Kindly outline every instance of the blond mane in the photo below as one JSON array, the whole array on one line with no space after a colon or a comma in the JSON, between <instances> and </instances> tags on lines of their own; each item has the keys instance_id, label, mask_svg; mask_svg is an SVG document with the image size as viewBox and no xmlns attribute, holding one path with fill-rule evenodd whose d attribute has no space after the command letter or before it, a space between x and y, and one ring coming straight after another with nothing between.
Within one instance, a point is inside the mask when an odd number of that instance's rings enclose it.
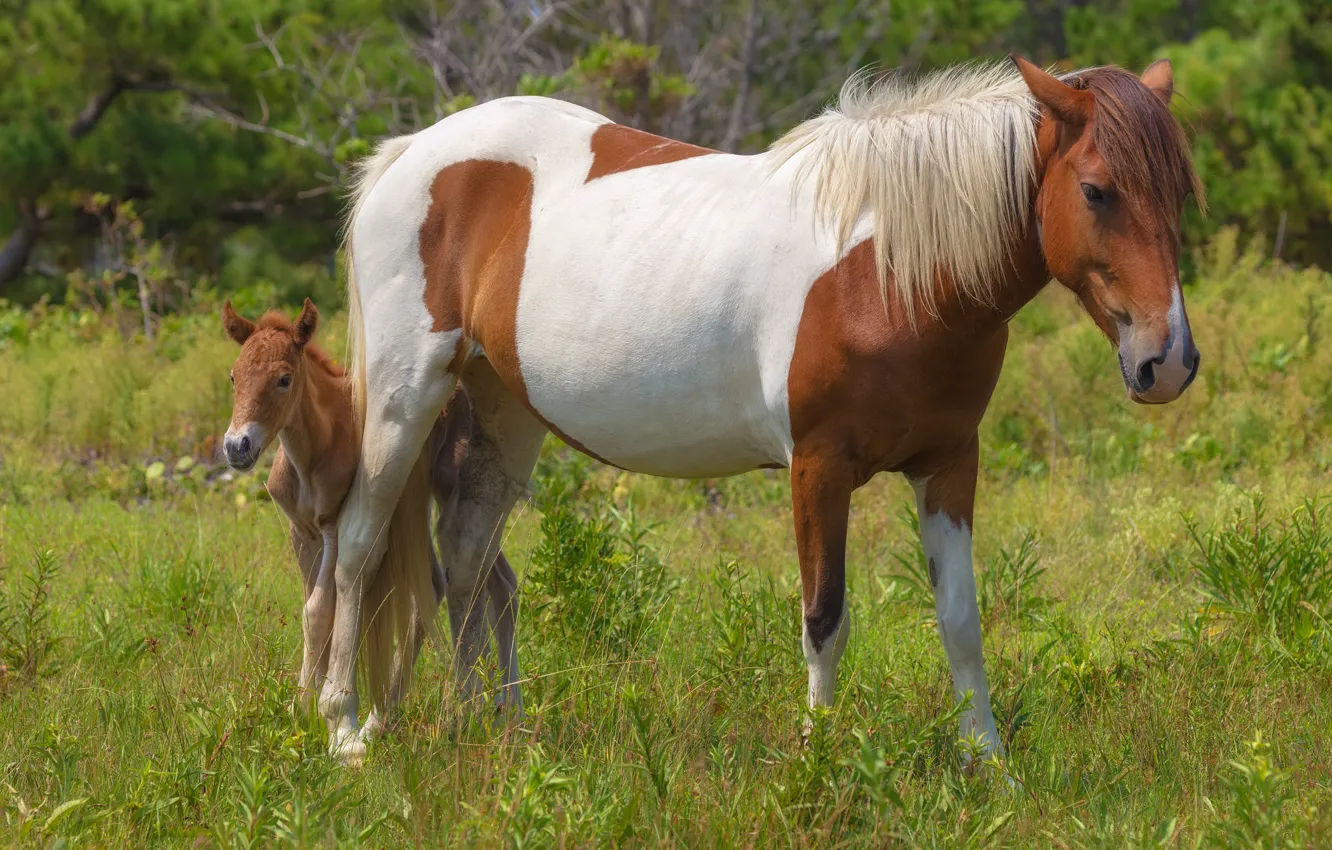
<instances>
[{"instance_id":1,"label":"blond mane","mask_svg":"<svg viewBox=\"0 0 1332 850\"><path fill-rule=\"evenodd\" d=\"M857 74L845 82L836 105L791 130L772 145L779 166L800 154L798 184L814 179L818 214L831 223L844 250L863 213L872 218L876 265L885 305L894 288L913 324L920 308L935 316L938 278L949 277L962 295L990 303L1012 246L1025 229L1036 164L1035 135L1039 110L1024 81L1010 62L954 66L912 82L898 75Z\"/></svg>"}]
</instances>

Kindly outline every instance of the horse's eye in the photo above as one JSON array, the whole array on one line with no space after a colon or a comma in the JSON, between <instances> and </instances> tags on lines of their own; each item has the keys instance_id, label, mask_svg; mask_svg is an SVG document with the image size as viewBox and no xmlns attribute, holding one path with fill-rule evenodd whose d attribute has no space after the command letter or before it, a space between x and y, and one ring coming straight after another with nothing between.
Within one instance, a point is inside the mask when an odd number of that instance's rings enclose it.
<instances>
[{"instance_id":1,"label":"horse's eye","mask_svg":"<svg viewBox=\"0 0 1332 850\"><path fill-rule=\"evenodd\" d=\"M1086 183L1081 183L1081 189L1085 198L1089 203L1096 204L1102 204L1106 201L1103 191L1098 187L1092 184Z\"/></svg>"},{"instance_id":2,"label":"horse's eye","mask_svg":"<svg viewBox=\"0 0 1332 850\"><path fill-rule=\"evenodd\" d=\"M230 382L234 385L235 382L234 377L234 373L229 373L229 378Z\"/></svg>"},{"instance_id":3,"label":"horse's eye","mask_svg":"<svg viewBox=\"0 0 1332 850\"><path fill-rule=\"evenodd\" d=\"M292 374L284 374L279 377L278 386L283 389L286 389L290 387L292 382Z\"/></svg>"}]
</instances>

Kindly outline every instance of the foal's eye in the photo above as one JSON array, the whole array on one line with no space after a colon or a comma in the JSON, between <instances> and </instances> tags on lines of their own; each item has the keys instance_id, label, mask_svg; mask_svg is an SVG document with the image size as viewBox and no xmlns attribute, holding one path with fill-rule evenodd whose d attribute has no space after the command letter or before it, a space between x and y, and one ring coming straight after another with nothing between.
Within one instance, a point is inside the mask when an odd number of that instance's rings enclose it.
<instances>
[{"instance_id":1,"label":"foal's eye","mask_svg":"<svg viewBox=\"0 0 1332 850\"><path fill-rule=\"evenodd\" d=\"M1081 189L1085 198L1089 203L1096 204L1102 204L1106 201L1103 191L1098 187L1092 184L1086 183L1081 183Z\"/></svg>"},{"instance_id":2,"label":"foal's eye","mask_svg":"<svg viewBox=\"0 0 1332 850\"><path fill-rule=\"evenodd\" d=\"M229 373L229 379L233 386L235 382L234 377L234 373Z\"/></svg>"},{"instance_id":3,"label":"foal's eye","mask_svg":"<svg viewBox=\"0 0 1332 850\"><path fill-rule=\"evenodd\" d=\"M292 375L288 374L280 375L278 382L278 386L283 389L289 388L292 382Z\"/></svg>"}]
</instances>

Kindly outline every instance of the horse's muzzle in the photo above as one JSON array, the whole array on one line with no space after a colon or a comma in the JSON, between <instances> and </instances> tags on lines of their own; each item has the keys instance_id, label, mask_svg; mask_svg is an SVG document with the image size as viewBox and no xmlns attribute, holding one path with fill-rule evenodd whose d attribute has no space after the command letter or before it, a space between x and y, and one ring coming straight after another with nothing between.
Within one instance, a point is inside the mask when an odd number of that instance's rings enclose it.
<instances>
[{"instance_id":1,"label":"horse's muzzle","mask_svg":"<svg viewBox=\"0 0 1332 850\"><path fill-rule=\"evenodd\" d=\"M1196 378L1201 358L1193 339L1187 318L1184 313L1181 299L1176 288L1172 306L1167 316L1168 325L1163 342L1153 345L1138 336L1136 327L1122 328L1119 356L1121 371L1131 399L1142 404L1159 404L1171 402L1180 396Z\"/></svg>"}]
</instances>

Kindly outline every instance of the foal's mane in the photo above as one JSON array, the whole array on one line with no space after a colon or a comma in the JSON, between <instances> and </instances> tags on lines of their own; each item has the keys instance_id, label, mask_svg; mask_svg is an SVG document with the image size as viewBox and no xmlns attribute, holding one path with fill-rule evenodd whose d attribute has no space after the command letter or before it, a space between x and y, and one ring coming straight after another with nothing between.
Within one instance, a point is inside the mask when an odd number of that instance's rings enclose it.
<instances>
[{"instance_id":1,"label":"foal's mane","mask_svg":"<svg viewBox=\"0 0 1332 850\"><path fill-rule=\"evenodd\" d=\"M328 373L331 377L339 379L346 377L346 371L334 362L330 355L311 340L304 346L304 353L305 357ZM290 334L294 331L294 324L284 315L280 311L270 310L262 316L256 324L257 330L275 330Z\"/></svg>"},{"instance_id":2,"label":"foal's mane","mask_svg":"<svg viewBox=\"0 0 1332 850\"><path fill-rule=\"evenodd\" d=\"M798 157L797 186L814 179L816 205L822 218L832 223L840 245L845 248L863 212L870 216L878 277L885 305L893 288L913 325L919 308L935 316L938 279L950 277L962 296L990 304L1018 236L1025 232L1036 176L1036 131L1040 109L1013 63L1007 61L952 66L911 82L898 73L877 78L864 71L846 80L835 106L792 129L772 145L778 166ZM1133 75L1118 68L1096 68L1060 75L1072 86L1091 89L1098 99L1092 139L1124 192L1162 206L1179 203L1190 190L1202 198L1181 127L1162 102ZM1177 227L1175 215L1164 216Z\"/></svg>"}]
</instances>

